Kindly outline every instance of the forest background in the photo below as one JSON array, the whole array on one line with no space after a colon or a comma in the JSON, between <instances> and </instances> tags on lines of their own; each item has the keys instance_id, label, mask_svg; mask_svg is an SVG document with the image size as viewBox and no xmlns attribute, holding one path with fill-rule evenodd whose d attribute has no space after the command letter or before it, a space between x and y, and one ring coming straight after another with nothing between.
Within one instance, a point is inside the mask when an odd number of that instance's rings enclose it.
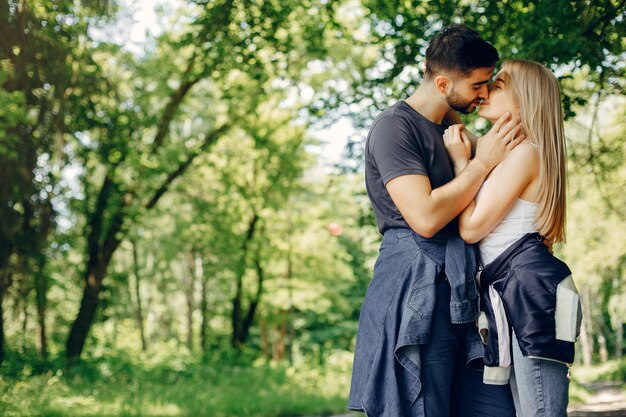
<instances>
[{"instance_id":1,"label":"forest background","mask_svg":"<svg viewBox=\"0 0 626 417\"><path fill-rule=\"evenodd\" d=\"M584 378L625 381L624 330L626 315L626 198L625 1L541 0L535 1L455 0L435 2L407 0L198 0L194 1L64 0L0 0L0 415L83 416L288 416L338 413L345 410L358 315L380 242L364 187L362 154L366 129L377 113L398 99L409 96L421 79L423 58L429 37L451 22L470 24L498 48L502 59L523 58L542 62L557 74L562 88L566 125L569 179L567 244L556 247L556 253L571 266L584 306L584 321L573 372L572 400L585 401ZM488 126L471 114L463 119L476 132L485 132Z\"/></svg>"}]
</instances>

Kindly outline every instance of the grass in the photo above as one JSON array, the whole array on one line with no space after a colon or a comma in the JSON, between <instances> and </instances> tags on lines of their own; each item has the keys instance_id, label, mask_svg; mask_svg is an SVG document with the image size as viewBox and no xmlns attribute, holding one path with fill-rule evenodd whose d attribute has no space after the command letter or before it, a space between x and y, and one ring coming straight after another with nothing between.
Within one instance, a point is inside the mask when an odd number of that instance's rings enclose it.
<instances>
[{"instance_id":1,"label":"grass","mask_svg":"<svg viewBox=\"0 0 626 417\"><path fill-rule=\"evenodd\" d=\"M332 362L322 370L307 366L293 367L263 364L246 366L234 364L204 363L193 358L171 359L166 363L152 364L149 359L141 361L107 357L106 360L90 360L70 368L51 370L37 374L29 374L28 369L20 375L0 376L0 416L116 416L147 416L280 417L310 415L326 415L345 412L349 373L345 360Z\"/></svg>"},{"instance_id":2,"label":"grass","mask_svg":"<svg viewBox=\"0 0 626 417\"><path fill-rule=\"evenodd\" d=\"M66 417L98 416L109 417L143 416L280 417L345 414L352 355L347 352L336 353L328 358L324 367L303 364L293 367L285 365L231 358L217 358L207 362L190 355L126 355L118 351L87 360L70 367L61 362L43 365L34 358L16 356L6 361L0 371L0 415L7 417L35 416ZM602 380L625 381L626 359L591 367L573 366L570 390L570 404L586 403L591 395L584 383Z\"/></svg>"}]
</instances>

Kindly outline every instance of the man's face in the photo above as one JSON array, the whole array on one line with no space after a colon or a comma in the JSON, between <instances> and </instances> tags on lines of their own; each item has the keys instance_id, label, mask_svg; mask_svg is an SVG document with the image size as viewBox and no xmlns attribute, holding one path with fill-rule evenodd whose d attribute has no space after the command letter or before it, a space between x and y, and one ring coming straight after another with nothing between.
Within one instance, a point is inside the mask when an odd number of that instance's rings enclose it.
<instances>
[{"instance_id":1,"label":"man's face","mask_svg":"<svg viewBox=\"0 0 626 417\"><path fill-rule=\"evenodd\" d=\"M489 92L487 84L491 78L493 72L493 68L476 68L466 77L454 79L452 89L446 97L447 104L453 109L462 113L468 114L474 111L476 107L480 104L482 100L489 97Z\"/></svg>"}]
</instances>

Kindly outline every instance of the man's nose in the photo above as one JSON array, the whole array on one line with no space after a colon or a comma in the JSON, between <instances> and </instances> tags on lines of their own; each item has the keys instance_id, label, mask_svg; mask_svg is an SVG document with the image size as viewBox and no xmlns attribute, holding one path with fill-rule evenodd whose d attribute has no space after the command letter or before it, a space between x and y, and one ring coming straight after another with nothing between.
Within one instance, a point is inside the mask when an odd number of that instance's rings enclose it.
<instances>
[{"instance_id":1,"label":"man's nose","mask_svg":"<svg viewBox=\"0 0 626 417\"><path fill-rule=\"evenodd\" d=\"M489 97L489 92L490 90L487 85L482 85L479 92L479 96L481 99L485 99Z\"/></svg>"}]
</instances>

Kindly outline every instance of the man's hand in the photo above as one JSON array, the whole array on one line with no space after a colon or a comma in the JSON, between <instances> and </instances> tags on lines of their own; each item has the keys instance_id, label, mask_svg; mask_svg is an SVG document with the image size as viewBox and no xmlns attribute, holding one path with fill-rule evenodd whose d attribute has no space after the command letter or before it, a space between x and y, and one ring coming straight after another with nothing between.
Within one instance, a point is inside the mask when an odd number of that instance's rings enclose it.
<instances>
[{"instance_id":1,"label":"man's hand","mask_svg":"<svg viewBox=\"0 0 626 417\"><path fill-rule=\"evenodd\" d=\"M490 130L485 136L481 137L478 141L475 159L483 163L487 168L490 171L504 159L509 152L525 139L524 135L520 135L521 129L521 123L517 120L510 120L511 114L507 112L497 120Z\"/></svg>"},{"instance_id":2,"label":"man's hand","mask_svg":"<svg viewBox=\"0 0 626 417\"><path fill-rule=\"evenodd\" d=\"M464 131L464 125L460 124L455 124L446 129L443 136L444 144L448 153L454 164L455 173L458 175L467 165L471 156L471 144Z\"/></svg>"},{"instance_id":3,"label":"man's hand","mask_svg":"<svg viewBox=\"0 0 626 417\"><path fill-rule=\"evenodd\" d=\"M464 124L456 111L450 108L444 117L444 121L449 125L460 124ZM473 157L476 151L476 146L478 138L475 134L468 130L465 127L462 131L465 136L469 139L471 146L471 153Z\"/></svg>"}]
</instances>

